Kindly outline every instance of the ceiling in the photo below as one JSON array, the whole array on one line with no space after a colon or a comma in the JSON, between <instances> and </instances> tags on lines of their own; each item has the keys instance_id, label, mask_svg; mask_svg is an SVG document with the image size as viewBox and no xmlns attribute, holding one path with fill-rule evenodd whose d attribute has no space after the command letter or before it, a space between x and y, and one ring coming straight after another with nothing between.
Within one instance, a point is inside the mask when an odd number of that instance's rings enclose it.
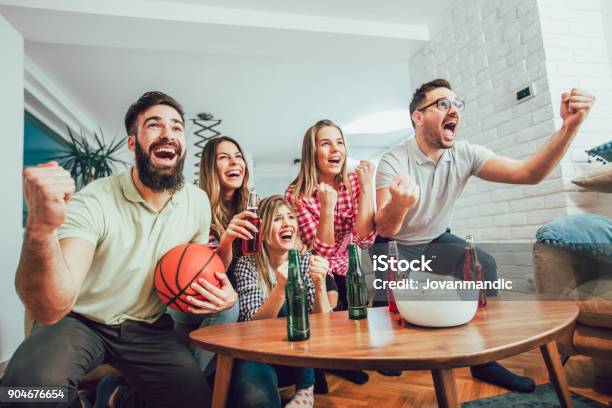
<instances>
[{"instance_id":1,"label":"ceiling","mask_svg":"<svg viewBox=\"0 0 612 408\"><path fill-rule=\"evenodd\" d=\"M122 119L127 106L145 91L157 89L167 92L182 102L190 119L200 112L209 112L221 120L220 131L238 139L253 158L258 172L277 174L284 166L290 169L294 157L299 157L299 145L305 129L319 118L330 118L345 126L379 113L408 109L411 91L409 73L410 55L429 39L428 23L451 1L390 0L375 2L360 0L311 1L283 0L165 0L108 0L104 2L88 0L0 0L0 13L24 35L27 55L66 96L109 136L123 136ZM353 134L347 136L351 156L360 159L374 157L409 134L409 120L406 116L406 129L382 134Z\"/></svg>"}]
</instances>

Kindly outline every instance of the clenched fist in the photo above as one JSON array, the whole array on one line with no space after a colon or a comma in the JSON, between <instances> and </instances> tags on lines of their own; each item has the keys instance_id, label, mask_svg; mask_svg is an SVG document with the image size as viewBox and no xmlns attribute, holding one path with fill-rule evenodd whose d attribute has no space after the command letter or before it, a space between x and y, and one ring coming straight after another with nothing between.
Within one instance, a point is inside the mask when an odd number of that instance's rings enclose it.
<instances>
[{"instance_id":1,"label":"clenched fist","mask_svg":"<svg viewBox=\"0 0 612 408\"><path fill-rule=\"evenodd\" d=\"M367 189L371 189L373 179L374 171L374 164L370 162L365 160L361 160L359 164L355 169L355 173L357 174L361 190L363 191Z\"/></svg>"},{"instance_id":2,"label":"clenched fist","mask_svg":"<svg viewBox=\"0 0 612 408\"><path fill-rule=\"evenodd\" d=\"M68 171L59 166L57 162L51 162L24 169L23 173L25 197L28 205L27 228L42 233L50 233L57 229L66 220L66 204L75 190L75 184Z\"/></svg>"},{"instance_id":3,"label":"clenched fist","mask_svg":"<svg viewBox=\"0 0 612 408\"><path fill-rule=\"evenodd\" d=\"M561 95L561 101L560 114L566 128L573 130L577 129L587 117L596 100L595 96L585 91L573 88L570 92L566 92Z\"/></svg>"},{"instance_id":4,"label":"clenched fist","mask_svg":"<svg viewBox=\"0 0 612 408\"><path fill-rule=\"evenodd\" d=\"M321 210L329 213L333 213L337 202L337 192L334 188L327 184L323 183L319 183L317 193L317 197L321 207Z\"/></svg>"},{"instance_id":5,"label":"clenched fist","mask_svg":"<svg viewBox=\"0 0 612 408\"><path fill-rule=\"evenodd\" d=\"M391 195L391 201L403 207L411 207L418 201L420 194L420 190L419 185L412 181L407 174L400 172L393 179L389 187L389 191Z\"/></svg>"},{"instance_id":6,"label":"clenched fist","mask_svg":"<svg viewBox=\"0 0 612 408\"><path fill-rule=\"evenodd\" d=\"M314 254L311 258L311 264L309 273L311 278L313 282L316 287L323 287L325 284L326 276L329 270L329 261L325 258Z\"/></svg>"}]
</instances>

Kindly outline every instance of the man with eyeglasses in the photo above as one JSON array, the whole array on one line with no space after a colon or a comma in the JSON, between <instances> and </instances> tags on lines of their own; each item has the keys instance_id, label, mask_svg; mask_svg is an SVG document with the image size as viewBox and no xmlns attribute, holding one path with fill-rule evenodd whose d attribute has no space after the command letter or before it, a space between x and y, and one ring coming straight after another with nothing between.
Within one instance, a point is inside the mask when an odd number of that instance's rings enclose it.
<instances>
[{"instance_id":1,"label":"man with eyeglasses","mask_svg":"<svg viewBox=\"0 0 612 408\"><path fill-rule=\"evenodd\" d=\"M462 278L465 241L450 233L449 224L454 206L470 177L475 176L488 181L517 184L536 184L543 180L561 160L595 101L595 97L587 92L575 89L561 96L561 110L562 126L546 143L527 159L518 160L498 155L487 148L455 139L465 104L453 91L449 82L443 79L436 79L422 85L416 90L410 105L411 118L415 131L415 138L393 148L382 157L376 173L376 190L377 212L375 218L378 237L372 251L378 255L384 254L386 249L385 241L397 240L400 258L416 258L422 254L433 260L434 271L447 271ZM491 363L470 367L473 377L516 391L531 392L536 388L532 379L515 375L497 363ZM492 256L478 249L478 257L485 271L485 280L496 280L496 263ZM386 304L385 293L379 290L375 297L374 305ZM497 295L493 289L487 295Z\"/></svg>"}]
</instances>

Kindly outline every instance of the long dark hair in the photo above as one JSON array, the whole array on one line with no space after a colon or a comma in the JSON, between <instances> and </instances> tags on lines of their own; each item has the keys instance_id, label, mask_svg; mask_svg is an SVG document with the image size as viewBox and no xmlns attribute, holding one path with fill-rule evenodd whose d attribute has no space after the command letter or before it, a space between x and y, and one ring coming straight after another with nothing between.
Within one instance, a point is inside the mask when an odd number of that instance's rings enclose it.
<instances>
[{"instance_id":1,"label":"long dark hair","mask_svg":"<svg viewBox=\"0 0 612 408\"><path fill-rule=\"evenodd\" d=\"M225 141L233 143L244 157L243 150L238 142L234 139L228 136L221 136L216 138L209 140L203 148L199 168L199 187L203 189L207 194L210 201L212 217L211 230L216 234L218 239L221 238L233 216L238 213L245 210L247 206L249 187L249 170L245 158L245 172L242 185L235 193L230 208L226 208L222 201L221 186L216 164L217 147L220 143Z\"/></svg>"}]
</instances>

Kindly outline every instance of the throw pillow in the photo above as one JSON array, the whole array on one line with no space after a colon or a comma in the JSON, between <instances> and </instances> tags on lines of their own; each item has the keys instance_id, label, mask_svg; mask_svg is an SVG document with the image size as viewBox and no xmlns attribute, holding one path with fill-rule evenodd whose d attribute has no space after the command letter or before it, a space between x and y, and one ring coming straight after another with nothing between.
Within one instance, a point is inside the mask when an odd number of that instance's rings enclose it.
<instances>
[{"instance_id":1,"label":"throw pillow","mask_svg":"<svg viewBox=\"0 0 612 408\"><path fill-rule=\"evenodd\" d=\"M577 185L591 190L608 193L612 193L612 163L608 163L607 165L601 166L573 179L572 182Z\"/></svg>"},{"instance_id":2,"label":"throw pillow","mask_svg":"<svg viewBox=\"0 0 612 408\"><path fill-rule=\"evenodd\" d=\"M540 227L536 234L537 240L539 242L551 245L561 247L595 257L604 262L612 263L612 220L605 216L593 214L579 214L560 217Z\"/></svg>"}]
</instances>

